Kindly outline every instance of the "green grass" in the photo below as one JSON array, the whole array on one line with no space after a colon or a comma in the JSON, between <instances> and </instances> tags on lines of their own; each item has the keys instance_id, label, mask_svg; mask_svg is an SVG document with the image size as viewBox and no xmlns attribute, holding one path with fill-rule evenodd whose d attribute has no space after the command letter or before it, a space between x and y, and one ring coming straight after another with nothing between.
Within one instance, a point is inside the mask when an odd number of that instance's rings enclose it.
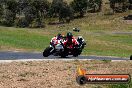
<instances>
[{"instance_id":1,"label":"green grass","mask_svg":"<svg viewBox=\"0 0 132 88\"><path fill-rule=\"evenodd\" d=\"M40 50L46 47L49 43L49 41L51 37L46 35L46 34L43 35L39 33L34 32L37 30L24 29L10 28L12 29L0 28L0 46L3 47L9 47L7 48L13 47L15 50L15 48L18 49L16 48L20 49L35 50Z\"/></svg>"},{"instance_id":2,"label":"green grass","mask_svg":"<svg viewBox=\"0 0 132 88\"><path fill-rule=\"evenodd\" d=\"M88 55L94 55L109 56L128 57L132 54L132 34L126 35L128 34L113 34L113 32L132 32L132 24L127 23L127 22L122 20L122 17L127 15L130 13L128 12L121 14L109 15L111 16L105 15L100 14L102 13L94 13L88 14L83 18L73 20L72 22L68 24L56 25L46 25L46 27L42 29L21 28L5 27L0 27L0 50L10 50L21 49L27 51L41 51L48 46L51 39L54 36L59 32L60 33L65 34L69 31L73 32L73 33L75 36L82 35L87 42L87 45L83 51L83 53L81 54ZM77 27L81 29L81 30L79 33L71 31L73 27Z\"/></svg>"},{"instance_id":3,"label":"green grass","mask_svg":"<svg viewBox=\"0 0 132 88\"><path fill-rule=\"evenodd\" d=\"M132 51L132 46L131 48L132 42L132 35L122 35L116 34L112 35L108 34L107 35L105 34L101 34L97 36L96 32L94 35L94 32L91 36L91 38L89 34L89 36L88 39L89 37L88 41L89 39L88 46L84 51L84 53L91 55L91 54L94 55L102 55L113 56L128 57L131 55Z\"/></svg>"}]
</instances>

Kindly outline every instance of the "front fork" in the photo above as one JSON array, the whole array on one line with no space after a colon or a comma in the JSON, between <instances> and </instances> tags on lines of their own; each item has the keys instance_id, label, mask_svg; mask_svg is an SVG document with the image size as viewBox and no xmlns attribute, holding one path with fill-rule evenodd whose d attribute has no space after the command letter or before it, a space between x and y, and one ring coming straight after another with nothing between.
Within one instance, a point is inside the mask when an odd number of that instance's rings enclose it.
<instances>
[{"instance_id":1,"label":"front fork","mask_svg":"<svg viewBox=\"0 0 132 88\"><path fill-rule=\"evenodd\" d=\"M53 52L55 49L55 47L51 45L49 46L53 48L51 49L50 53L54 53Z\"/></svg>"}]
</instances>

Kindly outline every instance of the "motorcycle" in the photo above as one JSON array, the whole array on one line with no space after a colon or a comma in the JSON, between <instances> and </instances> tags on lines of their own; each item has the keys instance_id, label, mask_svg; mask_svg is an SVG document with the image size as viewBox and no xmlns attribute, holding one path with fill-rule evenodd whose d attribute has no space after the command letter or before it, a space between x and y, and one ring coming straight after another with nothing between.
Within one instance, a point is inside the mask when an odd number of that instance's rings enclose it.
<instances>
[{"instance_id":1,"label":"motorcycle","mask_svg":"<svg viewBox=\"0 0 132 88\"><path fill-rule=\"evenodd\" d=\"M86 45L86 44L82 36L79 36L77 39L77 40L79 44L78 46L68 47L64 47L63 42L65 40L58 40L57 44L51 43L50 42L50 46L45 49L43 53L44 58L45 57L48 57L49 55L60 56L64 58L69 55L74 55L72 56L76 57L81 54L81 53L83 49Z\"/></svg>"}]
</instances>

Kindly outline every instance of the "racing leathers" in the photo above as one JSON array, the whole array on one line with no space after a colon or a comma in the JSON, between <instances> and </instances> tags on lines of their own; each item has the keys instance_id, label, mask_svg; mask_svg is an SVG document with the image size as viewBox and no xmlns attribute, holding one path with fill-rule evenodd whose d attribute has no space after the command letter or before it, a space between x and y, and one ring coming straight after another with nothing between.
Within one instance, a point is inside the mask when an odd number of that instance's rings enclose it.
<instances>
[{"instance_id":1,"label":"racing leathers","mask_svg":"<svg viewBox=\"0 0 132 88\"><path fill-rule=\"evenodd\" d=\"M62 37L60 37L56 36L52 38L50 44L54 46L55 46L61 42L62 41Z\"/></svg>"},{"instance_id":2,"label":"racing leathers","mask_svg":"<svg viewBox=\"0 0 132 88\"><path fill-rule=\"evenodd\" d=\"M63 43L65 48L70 48L70 49L79 45L79 44L75 37L70 38L72 39L66 38L66 39Z\"/></svg>"}]
</instances>

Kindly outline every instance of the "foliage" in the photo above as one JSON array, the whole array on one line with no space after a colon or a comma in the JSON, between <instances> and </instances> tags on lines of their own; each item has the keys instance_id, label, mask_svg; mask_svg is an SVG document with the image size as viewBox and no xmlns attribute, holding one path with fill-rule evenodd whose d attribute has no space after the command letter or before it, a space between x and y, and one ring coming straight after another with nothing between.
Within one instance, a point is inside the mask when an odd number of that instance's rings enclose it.
<instances>
[{"instance_id":1,"label":"foliage","mask_svg":"<svg viewBox=\"0 0 132 88\"><path fill-rule=\"evenodd\" d=\"M70 22L70 20L71 20L73 16L73 12L71 8L67 3L62 0L53 0L52 5L51 3L51 8L49 13L51 17L59 17L59 21L62 22L60 21L64 22L66 19L66 22Z\"/></svg>"},{"instance_id":2,"label":"foliage","mask_svg":"<svg viewBox=\"0 0 132 88\"><path fill-rule=\"evenodd\" d=\"M51 7L49 13L50 17L57 17L60 10L60 7L62 7L63 1L64 0L53 0L51 4Z\"/></svg>"},{"instance_id":3,"label":"foliage","mask_svg":"<svg viewBox=\"0 0 132 88\"><path fill-rule=\"evenodd\" d=\"M125 12L129 6L128 1L129 0L109 0L110 2L110 7L112 8L113 12Z\"/></svg>"},{"instance_id":4,"label":"foliage","mask_svg":"<svg viewBox=\"0 0 132 88\"><path fill-rule=\"evenodd\" d=\"M59 16L59 20L60 22L62 19L63 23L65 18L66 22L70 22L70 21L73 17L73 11L70 6L69 7L67 3L63 3L63 5L61 9L60 8Z\"/></svg>"},{"instance_id":5,"label":"foliage","mask_svg":"<svg viewBox=\"0 0 132 88\"><path fill-rule=\"evenodd\" d=\"M46 17L49 10L49 2L46 0L34 0L31 4L33 9L34 8L35 8L36 16L35 20L36 24L35 28L36 27L45 27L43 25L43 21L44 17Z\"/></svg>"},{"instance_id":6,"label":"foliage","mask_svg":"<svg viewBox=\"0 0 132 88\"><path fill-rule=\"evenodd\" d=\"M6 7L5 12L7 13L4 14L3 25L10 26L12 26L14 24L16 15L17 13L17 2L14 0L7 0L5 6Z\"/></svg>"},{"instance_id":7,"label":"foliage","mask_svg":"<svg viewBox=\"0 0 132 88\"><path fill-rule=\"evenodd\" d=\"M89 11L93 12L97 12L101 11L102 4L102 0L89 0L88 4L88 8L92 9Z\"/></svg>"},{"instance_id":8,"label":"foliage","mask_svg":"<svg viewBox=\"0 0 132 88\"><path fill-rule=\"evenodd\" d=\"M15 15L11 10L7 10L5 14L4 19L2 22L3 25L8 26L13 26L15 21Z\"/></svg>"},{"instance_id":9,"label":"foliage","mask_svg":"<svg viewBox=\"0 0 132 88\"><path fill-rule=\"evenodd\" d=\"M26 27L36 27L38 28L45 27L45 19L54 18L58 18L60 23L61 21L62 23L66 22L69 22L74 18L77 16L82 17L88 12L97 12L101 11L102 5L102 0L74 0L69 3L63 0L53 0L51 3L47 0L0 0L0 22L5 26L9 26ZM132 5L128 6L128 2L131 4L132 1L130 0L109 0L110 2L110 6L113 10L113 12L123 12L127 10L127 8L131 9L132 7Z\"/></svg>"},{"instance_id":10,"label":"foliage","mask_svg":"<svg viewBox=\"0 0 132 88\"><path fill-rule=\"evenodd\" d=\"M0 5L0 20L1 20L3 13L3 8L1 4Z\"/></svg>"},{"instance_id":11,"label":"foliage","mask_svg":"<svg viewBox=\"0 0 132 88\"><path fill-rule=\"evenodd\" d=\"M20 16L22 12L24 15L24 19L23 17L19 17L17 26L22 27L30 27L28 26L33 24L32 23L34 20L36 24L35 23L35 27L44 27L43 24L43 20L47 15L49 8L49 2L46 0L31 0L33 1L26 0L26 3L24 2L25 0L23 2L19 2L19 14Z\"/></svg>"},{"instance_id":12,"label":"foliage","mask_svg":"<svg viewBox=\"0 0 132 88\"><path fill-rule=\"evenodd\" d=\"M81 18L82 17L83 17L87 9L88 4L88 0L74 0L70 3L72 4L70 4L74 11L74 13L79 13Z\"/></svg>"}]
</instances>

